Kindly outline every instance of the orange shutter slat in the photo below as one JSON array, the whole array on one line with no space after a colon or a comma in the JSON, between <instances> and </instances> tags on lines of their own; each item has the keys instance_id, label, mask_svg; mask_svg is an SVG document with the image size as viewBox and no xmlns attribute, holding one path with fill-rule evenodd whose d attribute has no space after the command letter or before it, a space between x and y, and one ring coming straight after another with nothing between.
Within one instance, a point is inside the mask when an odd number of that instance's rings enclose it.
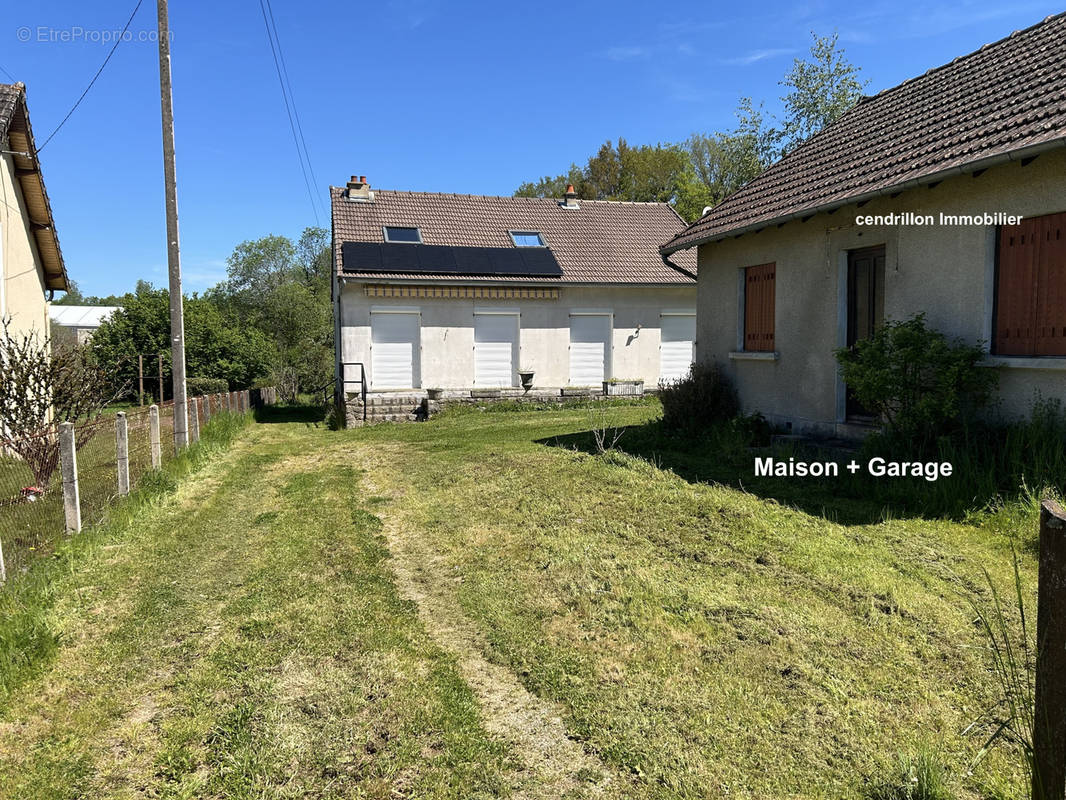
<instances>
[{"instance_id":1,"label":"orange shutter slat","mask_svg":"<svg viewBox=\"0 0 1066 800\"><path fill-rule=\"evenodd\" d=\"M772 263L745 268L745 351L772 351L774 347L775 273L775 264Z\"/></svg>"}]
</instances>

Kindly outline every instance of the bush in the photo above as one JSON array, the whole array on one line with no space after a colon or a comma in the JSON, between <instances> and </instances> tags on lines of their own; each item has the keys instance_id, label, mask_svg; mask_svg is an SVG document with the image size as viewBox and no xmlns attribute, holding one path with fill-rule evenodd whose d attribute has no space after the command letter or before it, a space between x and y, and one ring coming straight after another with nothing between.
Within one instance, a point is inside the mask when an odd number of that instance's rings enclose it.
<instances>
[{"instance_id":1,"label":"bush","mask_svg":"<svg viewBox=\"0 0 1066 800\"><path fill-rule=\"evenodd\" d=\"M693 364L689 375L674 382L660 384L660 398L663 408L663 421L666 427L679 431L697 433L730 421L738 414L739 404L734 387L716 364Z\"/></svg>"},{"instance_id":2,"label":"bush","mask_svg":"<svg viewBox=\"0 0 1066 800\"><path fill-rule=\"evenodd\" d=\"M841 348L835 352L844 380L861 404L884 421L887 435L911 441L921 452L931 447L939 437L955 434L987 404L998 382L998 374L991 368L976 366L986 355L980 346L969 345L959 340L949 341L945 335L926 326L923 313L907 320L886 322L872 337L858 341L852 348Z\"/></svg>"},{"instance_id":3,"label":"bush","mask_svg":"<svg viewBox=\"0 0 1066 800\"><path fill-rule=\"evenodd\" d=\"M188 378L186 383L188 396L199 396L223 393L229 391L229 384L225 379L213 378L196 377L194 378Z\"/></svg>"}]
</instances>

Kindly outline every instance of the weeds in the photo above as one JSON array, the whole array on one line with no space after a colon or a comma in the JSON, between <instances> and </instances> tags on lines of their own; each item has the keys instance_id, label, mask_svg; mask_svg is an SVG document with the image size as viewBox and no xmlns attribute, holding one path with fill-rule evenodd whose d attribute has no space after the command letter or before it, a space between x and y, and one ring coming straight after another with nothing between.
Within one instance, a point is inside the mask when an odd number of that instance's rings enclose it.
<instances>
[{"instance_id":1,"label":"weeds","mask_svg":"<svg viewBox=\"0 0 1066 800\"><path fill-rule=\"evenodd\" d=\"M949 787L946 770L930 750L923 748L912 756L900 756L896 764L891 767L886 777L868 787L864 792L865 800L952 800L955 796Z\"/></svg>"}]
</instances>

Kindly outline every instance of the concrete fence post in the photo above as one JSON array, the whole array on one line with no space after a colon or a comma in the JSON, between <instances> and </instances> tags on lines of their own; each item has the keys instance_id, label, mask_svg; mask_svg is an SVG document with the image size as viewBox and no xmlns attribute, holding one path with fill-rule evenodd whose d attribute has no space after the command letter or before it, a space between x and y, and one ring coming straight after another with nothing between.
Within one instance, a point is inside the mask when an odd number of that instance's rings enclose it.
<instances>
[{"instance_id":1,"label":"concrete fence post","mask_svg":"<svg viewBox=\"0 0 1066 800\"><path fill-rule=\"evenodd\" d=\"M251 411L251 391L247 389L243 391L244 408L244 412L247 413Z\"/></svg>"},{"instance_id":2,"label":"concrete fence post","mask_svg":"<svg viewBox=\"0 0 1066 800\"><path fill-rule=\"evenodd\" d=\"M65 524L66 533L70 535L81 531L81 516L75 445L74 425L69 422L62 422L59 427L59 437L64 504Z\"/></svg>"},{"instance_id":3,"label":"concrete fence post","mask_svg":"<svg viewBox=\"0 0 1066 800\"><path fill-rule=\"evenodd\" d=\"M158 470L161 466L161 447L160 426L159 409L158 405L154 404L149 407L149 423L152 467Z\"/></svg>"},{"instance_id":4,"label":"concrete fence post","mask_svg":"<svg viewBox=\"0 0 1066 800\"><path fill-rule=\"evenodd\" d=\"M202 400L204 416L204 423L209 422L211 415L211 395L208 394L203 396Z\"/></svg>"},{"instance_id":5,"label":"concrete fence post","mask_svg":"<svg viewBox=\"0 0 1066 800\"><path fill-rule=\"evenodd\" d=\"M116 455L117 473L118 495L123 496L129 495L130 490L129 457L128 430L127 416L125 412L118 412L116 416L115 428L116 434Z\"/></svg>"},{"instance_id":6,"label":"concrete fence post","mask_svg":"<svg viewBox=\"0 0 1066 800\"><path fill-rule=\"evenodd\" d=\"M199 412L200 400L196 397L189 398L189 440L191 444L200 440Z\"/></svg>"},{"instance_id":7,"label":"concrete fence post","mask_svg":"<svg viewBox=\"0 0 1066 800\"><path fill-rule=\"evenodd\" d=\"M1066 511L1053 500L1044 500L1041 507L1039 544L1040 548L1038 586L1034 731L1033 735L1034 761L1032 796L1035 800L1062 800L1066 795L1066 682L1063 678L1066 673Z\"/></svg>"},{"instance_id":8,"label":"concrete fence post","mask_svg":"<svg viewBox=\"0 0 1066 800\"><path fill-rule=\"evenodd\" d=\"M231 412L231 393L227 391L223 395L224 410L227 412Z\"/></svg>"}]
</instances>

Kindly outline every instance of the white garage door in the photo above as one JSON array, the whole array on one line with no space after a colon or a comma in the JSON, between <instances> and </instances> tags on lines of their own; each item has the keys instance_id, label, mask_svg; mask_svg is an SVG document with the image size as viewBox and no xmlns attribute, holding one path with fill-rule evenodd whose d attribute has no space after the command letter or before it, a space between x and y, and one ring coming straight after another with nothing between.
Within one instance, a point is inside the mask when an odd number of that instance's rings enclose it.
<instances>
[{"instance_id":1,"label":"white garage door","mask_svg":"<svg viewBox=\"0 0 1066 800\"><path fill-rule=\"evenodd\" d=\"M420 375L419 355L420 318L418 313L375 312L371 314L371 385L375 390L418 388Z\"/></svg>"},{"instance_id":2,"label":"white garage door","mask_svg":"<svg viewBox=\"0 0 1066 800\"><path fill-rule=\"evenodd\" d=\"M663 314L661 318L661 356L660 379L664 381L674 381L684 377L688 374L695 355L694 351L696 328L696 319L694 314Z\"/></svg>"},{"instance_id":3,"label":"white garage door","mask_svg":"<svg viewBox=\"0 0 1066 800\"><path fill-rule=\"evenodd\" d=\"M570 316L570 384L574 386L597 386L610 375L611 316L606 314L576 314Z\"/></svg>"},{"instance_id":4,"label":"white garage door","mask_svg":"<svg viewBox=\"0 0 1066 800\"><path fill-rule=\"evenodd\" d=\"M511 313L474 313L474 385L480 387L511 387L516 385L518 348L519 315Z\"/></svg>"}]
</instances>

